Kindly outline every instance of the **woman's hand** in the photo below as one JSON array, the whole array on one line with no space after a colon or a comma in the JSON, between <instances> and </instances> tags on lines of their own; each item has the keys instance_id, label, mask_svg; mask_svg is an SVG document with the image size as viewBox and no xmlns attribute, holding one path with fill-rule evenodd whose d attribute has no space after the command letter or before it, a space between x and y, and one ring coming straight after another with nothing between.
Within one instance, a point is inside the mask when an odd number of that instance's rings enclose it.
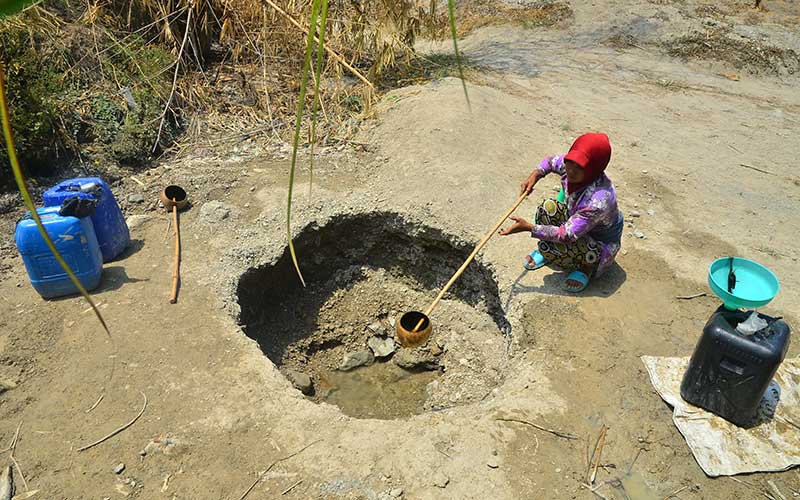
<instances>
[{"instance_id":1,"label":"woman's hand","mask_svg":"<svg viewBox=\"0 0 800 500\"><path fill-rule=\"evenodd\" d=\"M520 190L519 195L526 194L530 194L530 193L535 185L541 178L541 173L539 170L535 170L531 175L524 179L520 185Z\"/></svg>"},{"instance_id":2,"label":"woman's hand","mask_svg":"<svg viewBox=\"0 0 800 500\"><path fill-rule=\"evenodd\" d=\"M528 232L532 230L533 226L530 222L522 218L514 216L510 216L509 219L515 223L506 228L499 231L500 235L504 236L521 232Z\"/></svg>"}]
</instances>

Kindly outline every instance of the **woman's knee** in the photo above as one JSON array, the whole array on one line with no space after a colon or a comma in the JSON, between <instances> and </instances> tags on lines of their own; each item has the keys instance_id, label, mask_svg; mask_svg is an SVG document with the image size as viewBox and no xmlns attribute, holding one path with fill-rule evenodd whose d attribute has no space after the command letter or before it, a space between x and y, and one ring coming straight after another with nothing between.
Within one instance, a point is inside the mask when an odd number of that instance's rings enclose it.
<instances>
[{"instance_id":1,"label":"woman's knee","mask_svg":"<svg viewBox=\"0 0 800 500\"><path fill-rule=\"evenodd\" d=\"M539 211L551 217L557 215L559 207L559 202L552 198L545 198L540 204L538 208Z\"/></svg>"},{"instance_id":2,"label":"woman's knee","mask_svg":"<svg viewBox=\"0 0 800 500\"><path fill-rule=\"evenodd\" d=\"M562 225L568 218L566 206L554 199L544 199L536 210L535 223L545 225Z\"/></svg>"}]
</instances>

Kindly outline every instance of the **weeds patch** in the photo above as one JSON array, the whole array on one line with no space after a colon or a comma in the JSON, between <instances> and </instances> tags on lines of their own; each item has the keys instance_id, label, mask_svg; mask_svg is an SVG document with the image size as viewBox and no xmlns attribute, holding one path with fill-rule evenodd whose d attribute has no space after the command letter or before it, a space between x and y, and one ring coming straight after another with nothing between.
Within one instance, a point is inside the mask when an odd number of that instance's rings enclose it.
<instances>
[{"instance_id":1,"label":"weeds patch","mask_svg":"<svg viewBox=\"0 0 800 500\"><path fill-rule=\"evenodd\" d=\"M388 90L404 86L423 83L448 77L458 77L459 75L456 58L453 53L435 53L416 57L406 65L396 67L386 71L380 82L379 90ZM480 72L480 68L472 63L468 58L462 55L461 60L464 70L465 80L475 83Z\"/></svg>"},{"instance_id":2,"label":"weeds patch","mask_svg":"<svg viewBox=\"0 0 800 500\"><path fill-rule=\"evenodd\" d=\"M684 59L715 60L729 64L739 69L743 69L755 74L770 74L775 75L792 74L800 70L800 55L792 49L785 49L747 38L738 37L725 30L714 30L703 33L696 32L675 39L665 43L663 47L667 54Z\"/></svg>"},{"instance_id":3,"label":"weeds patch","mask_svg":"<svg viewBox=\"0 0 800 500\"><path fill-rule=\"evenodd\" d=\"M498 0L477 0L477 1L460 4L457 12L458 26L458 35L462 37L479 28L492 25L512 24L526 28L535 28L555 26L564 22L572 17L573 12L568 3L557 1L542 1L530 4L514 5ZM441 20L438 24L442 24Z\"/></svg>"},{"instance_id":4,"label":"weeds patch","mask_svg":"<svg viewBox=\"0 0 800 500\"><path fill-rule=\"evenodd\" d=\"M642 49L642 42L638 40L635 36L629 33L616 33L605 40L605 45L606 45L619 50L627 49L632 47Z\"/></svg>"}]
</instances>

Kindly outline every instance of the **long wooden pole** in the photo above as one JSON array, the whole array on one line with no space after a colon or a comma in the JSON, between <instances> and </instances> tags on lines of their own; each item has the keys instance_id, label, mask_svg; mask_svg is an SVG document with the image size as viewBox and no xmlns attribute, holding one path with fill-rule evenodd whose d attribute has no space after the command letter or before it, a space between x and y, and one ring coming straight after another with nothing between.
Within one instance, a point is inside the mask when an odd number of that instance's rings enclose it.
<instances>
[{"instance_id":1,"label":"long wooden pole","mask_svg":"<svg viewBox=\"0 0 800 500\"><path fill-rule=\"evenodd\" d=\"M516 201L512 207L504 214L490 231L485 235L462 265L450 279L427 309L424 316L428 317L449 289L467 268L477 254L489 240L496 233L499 228L518 207L529 194L524 192ZM424 322L424 317L419 320L412 332L417 332Z\"/></svg>"},{"instance_id":2,"label":"long wooden pole","mask_svg":"<svg viewBox=\"0 0 800 500\"><path fill-rule=\"evenodd\" d=\"M177 299L179 274L180 256L180 236L178 222L178 212L176 200L173 197L173 221L175 237L175 243L174 264L172 278L172 289L169 302L172 304L176 303Z\"/></svg>"}]
</instances>

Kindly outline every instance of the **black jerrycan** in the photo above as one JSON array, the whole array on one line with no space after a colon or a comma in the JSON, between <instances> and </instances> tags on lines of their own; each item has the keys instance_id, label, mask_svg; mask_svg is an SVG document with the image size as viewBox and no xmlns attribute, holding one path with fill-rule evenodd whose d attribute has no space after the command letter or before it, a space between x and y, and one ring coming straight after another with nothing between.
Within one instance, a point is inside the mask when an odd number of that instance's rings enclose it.
<instances>
[{"instance_id":1,"label":"black jerrycan","mask_svg":"<svg viewBox=\"0 0 800 500\"><path fill-rule=\"evenodd\" d=\"M783 360L789 345L790 327L779 318L773 318L759 313L759 317L767 322L767 326L748 336L737 331L737 325L746 321L753 311L731 311L722 306L710 318L704 328L681 384L680 393L687 402L711 412L739 426L752 424L762 398L780 364Z\"/></svg>"}]
</instances>

